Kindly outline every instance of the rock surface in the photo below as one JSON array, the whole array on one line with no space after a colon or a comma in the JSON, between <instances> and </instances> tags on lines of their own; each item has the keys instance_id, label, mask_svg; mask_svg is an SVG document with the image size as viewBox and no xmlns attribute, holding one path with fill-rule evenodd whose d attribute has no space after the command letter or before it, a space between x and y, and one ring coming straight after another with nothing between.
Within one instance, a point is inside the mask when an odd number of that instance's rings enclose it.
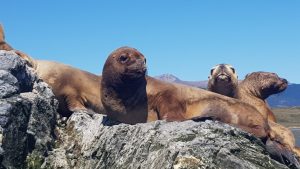
<instances>
[{"instance_id":1,"label":"rock surface","mask_svg":"<svg viewBox=\"0 0 300 169\"><path fill-rule=\"evenodd\" d=\"M25 66L25 62L18 57L14 52L8 52L0 51L0 131L0 154L1 168L23 168L39 166L43 163L45 157L54 143L54 132L57 105L58 105L51 90L49 89L47 84L39 80L31 70Z\"/></svg>"},{"instance_id":2,"label":"rock surface","mask_svg":"<svg viewBox=\"0 0 300 169\"><path fill-rule=\"evenodd\" d=\"M50 168L149 168L157 169L166 168L182 169L180 168L235 168L239 169L244 168L287 168L271 159L267 154L261 141L252 136L226 124L211 121L201 122L188 121L182 122L173 122L157 121L152 123L132 125L122 124L110 126L102 115L95 115L92 117L83 113L74 113L69 119L65 128L61 130L61 142L60 147L54 150L47 159L44 166L50 166Z\"/></svg>"},{"instance_id":3,"label":"rock surface","mask_svg":"<svg viewBox=\"0 0 300 169\"><path fill-rule=\"evenodd\" d=\"M133 125L121 124L116 125L101 115L96 114L92 117L83 112L75 112L66 123L56 123L56 113L57 103L52 92L46 84L37 78L30 68L25 67L25 62L12 52L0 51L0 156L1 168L92 168L158 168L172 168L176 169L189 168L283 168L287 167L271 159L268 155L261 141L250 135L226 124L211 121L201 122L188 121L182 122L172 122L158 121L150 123Z\"/></svg>"}]
</instances>

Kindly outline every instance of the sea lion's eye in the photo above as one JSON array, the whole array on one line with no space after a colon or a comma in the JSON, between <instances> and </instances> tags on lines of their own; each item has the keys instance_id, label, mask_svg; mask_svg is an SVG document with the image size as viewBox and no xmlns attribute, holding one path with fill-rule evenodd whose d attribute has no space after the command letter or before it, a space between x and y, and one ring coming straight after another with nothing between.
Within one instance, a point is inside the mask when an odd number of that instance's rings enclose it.
<instances>
[{"instance_id":1,"label":"sea lion's eye","mask_svg":"<svg viewBox=\"0 0 300 169\"><path fill-rule=\"evenodd\" d=\"M120 62L123 63L127 62L129 58L127 58L129 57L125 55L121 55L119 58Z\"/></svg>"},{"instance_id":2,"label":"sea lion's eye","mask_svg":"<svg viewBox=\"0 0 300 169\"><path fill-rule=\"evenodd\" d=\"M232 67L230 67L233 73L235 73L235 69Z\"/></svg>"},{"instance_id":3,"label":"sea lion's eye","mask_svg":"<svg viewBox=\"0 0 300 169\"><path fill-rule=\"evenodd\" d=\"M214 70L216 69L211 69L210 74L212 75Z\"/></svg>"}]
</instances>

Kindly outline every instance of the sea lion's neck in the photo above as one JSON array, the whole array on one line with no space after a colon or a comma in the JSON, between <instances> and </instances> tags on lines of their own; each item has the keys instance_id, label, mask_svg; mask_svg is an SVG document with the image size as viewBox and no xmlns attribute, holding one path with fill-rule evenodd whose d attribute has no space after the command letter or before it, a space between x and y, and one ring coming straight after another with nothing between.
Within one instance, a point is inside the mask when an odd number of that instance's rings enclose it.
<instances>
[{"instance_id":1,"label":"sea lion's neck","mask_svg":"<svg viewBox=\"0 0 300 169\"><path fill-rule=\"evenodd\" d=\"M147 105L147 100L146 85L147 83L145 77L136 81L127 82L121 83L121 81L106 81L105 75L103 75L101 86L101 97L102 103L108 116L116 120L131 124L133 124L147 121L148 110Z\"/></svg>"},{"instance_id":2,"label":"sea lion's neck","mask_svg":"<svg viewBox=\"0 0 300 169\"><path fill-rule=\"evenodd\" d=\"M147 84L145 77L143 77L136 79L124 79L116 77L112 78L111 79L112 75L109 79L107 78L103 75L103 79L102 88L105 88L114 93L115 93L114 97L118 97L115 99L120 99L124 102L122 103L130 103L134 105L135 103L139 101L140 97L144 97L144 95L142 96L140 95L141 91L145 91L146 89L146 82Z\"/></svg>"},{"instance_id":3,"label":"sea lion's neck","mask_svg":"<svg viewBox=\"0 0 300 169\"><path fill-rule=\"evenodd\" d=\"M262 95L259 87L256 86L252 84L247 82L248 81L244 81L240 83L238 88L237 95L238 98L242 99L246 97L257 98L254 100L265 100L265 99Z\"/></svg>"},{"instance_id":4,"label":"sea lion's neck","mask_svg":"<svg viewBox=\"0 0 300 169\"><path fill-rule=\"evenodd\" d=\"M214 87L216 89L212 89L214 90L214 92L230 97L234 97L235 94L237 89L235 85L231 84L227 84L223 85L220 84Z\"/></svg>"},{"instance_id":5,"label":"sea lion's neck","mask_svg":"<svg viewBox=\"0 0 300 169\"><path fill-rule=\"evenodd\" d=\"M246 84L247 83L241 83L239 86L236 94L235 97L236 98L242 101L254 106L263 116L266 120L268 117L268 113L266 112L270 111L266 105L267 105L265 101L258 90L255 86Z\"/></svg>"}]
</instances>

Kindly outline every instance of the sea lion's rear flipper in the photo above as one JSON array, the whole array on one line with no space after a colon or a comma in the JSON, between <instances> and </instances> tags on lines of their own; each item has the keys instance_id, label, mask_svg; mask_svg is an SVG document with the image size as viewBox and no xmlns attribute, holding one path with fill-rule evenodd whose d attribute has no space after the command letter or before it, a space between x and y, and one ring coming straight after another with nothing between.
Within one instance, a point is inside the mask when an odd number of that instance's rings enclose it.
<instances>
[{"instance_id":1,"label":"sea lion's rear flipper","mask_svg":"<svg viewBox=\"0 0 300 169\"><path fill-rule=\"evenodd\" d=\"M280 162L281 163L286 165L291 168L300 169L300 165L298 161L292 152L286 148L282 146L282 145L275 141L268 139L266 143L266 148L272 158Z\"/></svg>"}]
</instances>

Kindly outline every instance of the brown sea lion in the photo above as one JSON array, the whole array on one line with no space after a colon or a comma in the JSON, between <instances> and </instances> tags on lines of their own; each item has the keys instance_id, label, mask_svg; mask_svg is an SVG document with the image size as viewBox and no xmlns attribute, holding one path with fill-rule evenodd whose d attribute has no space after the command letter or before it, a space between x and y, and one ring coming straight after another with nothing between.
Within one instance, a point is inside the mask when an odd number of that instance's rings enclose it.
<instances>
[{"instance_id":1,"label":"brown sea lion","mask_svg":"<svg viewBox=\"0 0 300 169\"><path fill-rule=\"evenodd\" d=\"M101 102L100 97L100 92L99 90L101 81L101 77L85 71L63 64L51 61L36 60L31 57L23 52L14 49L4 41L4 35L3 28L1 25L0 30L0 49L5 50L14 50L16 54L17 54L28 62L29 66L36 70L37 75L51 87L55 96L59 102L59 106L58 111L61 115L67 117L71 115L75 111L79 111L84 110L90 113L104 113L104 109Z\"/></svg>"},{"instance_id":2,"label":"brown sea lion","mask_svg":"<svg viewBox=\"0 0 300 169\"><path fill-rule=\"evenodd\" d=\"M168 121L181 121L190 119L205 118L210 118L214 119L237 126L255 135L260 138L266 138L269 130L268 125L264 119L255 108L238 100L234 99L197 88L177 84L173 84L161 81L145 75L146 71L146 61L144 56L138 50L127 47L122 47L111 53L105 63L103 70L101 86L101 99L107 115L111 118L118 121L131 124L140 123L164 119Z\"/></svg>"},{"instance_id":3,"label":"brown sea lion","mask_svg":"<svg viewBox=\"0 0 300 169\"><path fill-rule=\"evenodd\" d=\"M79 111L83 110L87 111L92 114L95 112L96 113L104 114L104 109L101 100L99 88L101 88L100 84L101 82L101 77L91 73L60 63L51 61L39 60L35 60L30 57L22 52L17 51L15 52L24 59L28 61L29 65L31 65L35 70L38 76L50 86L55 96L59 102L59 106L58 111L61 115L65 117L69 117L74 111Z\"/></svg>"},{"instance_id":4,"label":"brown sea lion","mask_svg":"<svg viewBox=\"0 0 300 169\"><path fill-rule=\"evenodd\" d=\"M243 81L239 84L238 91L234 97L242 100L249 103L250 104L255 105L255 106L264 117L265 118L271 121L276 122L276 120L275 116L268 105L266 101L267 98L271 95L279 93L283 91L287 88L288 84L287 80L279 77L278 76L277 74L268 72L253 72L255 73L248 74Z\"/></svg>"},{"instance_id":5,"label":"brown sea lion","mask_svg":"<svg viewBox=\"0 0 300 169\"><path fill-rule=\"evenodd\" d=\"M235 93L234 93L238 85L238 77L235 70L233 66L228 64L218 64L211 69L207 87L208 90L213 92L221 94L226 96L233 97Z\"/></svg>"},{"instance_id":6,"label":"brown sea lion","mask_svg":"<svg viewBox=\"0 0 300 169\"><path fill-rule=\"evenodd\" d=\"M227 93L234 93L234 97L252 105L257 108L259 112L263 115L265 119L268 119L268 122L271 129L270 132L270 137L274 141L269 141L268 144L269 146L274 145L280 153L285 153L281 156L287 156L291 162L294 158L287 152L291 151L299 156L299 148L295 147L295 139L293 133L287 128L279 124L275 123L275 117L273 113L269 107L265 99L271 95L281 92L286 89L287 85L287 81L285 79L279 78L276 74L272 73L262 72L256 72L248 75L239 85L237 82L235 87L229 88L226 84L227 90L233 90ZM221 70L223 69L228 69L220 64L213 68L218 72L224 72L225 76L231 76L235 77L233 72ZM213 86L209 89L216 89L215 91L221 91L222 87L218 90L217 88L221 86L222 83L218 85L218 81L214 83L207 82ZM216 78L217 73L211 73L212 78L210 76L209 81ZM291 163L297 163L297 160Z\"/></svg>"},{"instance_id":7,"label":"brown sea lion","mask_svg":"<svg viewBox=\"0 0 300 169\"><path fill-rule=\"evenodd\" d=\"M271 129L271 137L282 144L287 147L295 153L300 157L300 154L297 147L296 148L295 138L291 130L281 125L276 123L276 119L272 111L268 105L265 99L267 99L270 95L279 93L283 91L287 88L288 84L287 80L279 77L277 74L268 72L253 72L255 73L248 74L242 82L240 83L237 91L235 97L243 101L255 106L258 110L268 121L269 125Z\"/></svg>"}]
</instances>

